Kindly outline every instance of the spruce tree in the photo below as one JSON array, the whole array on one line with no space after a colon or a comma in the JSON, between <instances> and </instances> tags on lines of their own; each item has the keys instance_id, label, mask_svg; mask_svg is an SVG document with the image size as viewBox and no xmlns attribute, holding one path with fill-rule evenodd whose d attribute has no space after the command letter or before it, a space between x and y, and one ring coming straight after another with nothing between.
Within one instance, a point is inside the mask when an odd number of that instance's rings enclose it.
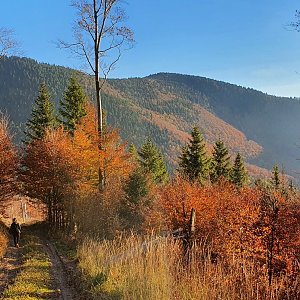
<instances>
[{"instance_id":1,"label":"spruce tree","mask_svg":"<svg viewBox=\"0 0 300 300\"><path fill-rule=\"evenodd\" d=\"M216 182L222 177L229 179L231 170L230 157L228 153L228 149L224 145L223 141L219 140L215 143L213 154L211 168L211 180L213 183Z\"/></svg>"},{"instance_id":2,"label":"spruce tree","mask_svg":"<svg viewBox=\"0 0 300 300\"><path fill-rule=\"evenodd\" d=\"M236 186L241 187L245 186L247 183L249 179L246 169L244 165L244 162L239 152L236 156L231 172L231 180Z\"/></svg>"},{"instance_id":3,"label":"spruce tree","mask_svg":"<svg viewBox=\"0 0 300 300\"><path fill-rule=\"evenodd\" d=\"M209 177L209 170L210 160L207 155L206 146L201 133L198 127L194 127L191 133L191 137L189 141L188 145L183 147L181 156L179 158L179 171L191 181L191 182L198 181L203 184Z\"/></svg>"},{"instance_id":4,"label":"spruce tree","mask_svg":"<svg viewBox=\"0 0 300 300\"><path fill-rule=\"evenodd\" d=\"M151 199L149 198L150 184L147 174L141 168L137 168L136 170L132 172L127 181L123 189L124 191L124 198L120 201L119 214L120 218L123 228L128 229L134 229L138 230L141 229L144 222L144 211L146 211L151 203Z\"/></svg>"},{"instance_id":5,"label":"spruce tree","mask_svg":"<svg viewBox=\"0 0 300 300\"><path fill-rule=\"evenodd\" d=\"M68 131L73 135L74 132L81 119L87 114L86 108L87 100L82 88L78 82L74 77L71 77L67 89L64 94L63 98L60 102L60 107L59 111L64 128Z\"/></svg>"},{"instance_id":6,"label":"spruce tree","mask_svg":"<svg viewBox=\"0 0 300 300\"><path fill-rule=\"evenodd\" d=\"M167 182L168 180L168 173L166 165L163 157L161 153L155 145L149 138L141 147L141 148L138 152L140 159L139 159L141 166L145 172L151 174L153 181L157 183L161 183L163 184Z\"/></svg>"},{"instance_id":7,"label":"spruce tree","mask_svg":"<svg viewBox=\"0 0 300 300\"><path fill-rule=\"evenodd\" d=\"M272 173L272 183L275 189L278 189L280 187L281 183L280 174L279 168L276 164L273 168Z\"/></svg>"},{"instance_id":8,"label":"spruce tree","mask_svg":"<svg viewBox=\"0 0 300 300\"><path fill-rule=\"evenodd\" d=\"M31 118L26 124L26 129L25 133L26 137L26 142L30 142L37 139L43 139L44 135L47 128L54 128L56 125L56 119L54 113L54 108L53 104L50 100L49 93L45 84L40 84L39 94L36 99L32 109Z\"/></svg>"}]
</instances>

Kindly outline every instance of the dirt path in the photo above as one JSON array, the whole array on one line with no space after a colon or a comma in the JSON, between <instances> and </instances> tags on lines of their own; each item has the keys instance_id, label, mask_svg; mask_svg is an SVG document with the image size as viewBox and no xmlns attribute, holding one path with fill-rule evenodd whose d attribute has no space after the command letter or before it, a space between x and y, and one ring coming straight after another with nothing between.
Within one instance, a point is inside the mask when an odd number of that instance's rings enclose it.
<instances>
[{"instance_id":1,"label":"dirt path","mask_svg":"<svg viewBox=\"0 0 300 300\"><path fill-rule=\"evenodd\" d=\"M76 292L74 288L68 284L68 274L66 273L66 269L62 260L58 254L54 246L48 241L44 240L43 242L45 251L48 255L51 261L52 267L52 273L53 277L55 280L57 289L60 290L60 296L58 300L71 300L78 299Z\"/></svg>"},{"instance_id":2,"label":"dirt path","mask_svg":"<svg viewBox=\"0 0 300 300\"><path fill-rule=\"evenodd\" d=\"M51 283L49 288L54 291L55 296L51 294L51 299L62 300L78 300L81 298L77 295L75 287L69 284L70 278L67 273L68 272L63 260L59 255L55 247L47 240L40 237L42 236L39 231L33 230L34 231L28 230L28 234L35 236L37 242L39 243L40 251L46 255L45 258L50 260L51 264L50 271ZM16 276L18 273L22 274L22 248L17 249L13 247L8 247L7 251L4 257L0 262L0 299L2 299L3 293L9 285L15 285L15 282L19 280L19 274L17 278Z\"/></svg>"},{"instance_id":3,"label":"dirt path","mask_svg":"<svg viewBox=\"0 0 300 300\"><path fill-rule=\"evenodd\" d=\"M0 262L0 296L1 296L6 287L12 282L16 275L20 267L20 258L21 256L20 249L14 248L16 247L8 247L7 251L4 257Z\"/></svg>"}]
</instances>

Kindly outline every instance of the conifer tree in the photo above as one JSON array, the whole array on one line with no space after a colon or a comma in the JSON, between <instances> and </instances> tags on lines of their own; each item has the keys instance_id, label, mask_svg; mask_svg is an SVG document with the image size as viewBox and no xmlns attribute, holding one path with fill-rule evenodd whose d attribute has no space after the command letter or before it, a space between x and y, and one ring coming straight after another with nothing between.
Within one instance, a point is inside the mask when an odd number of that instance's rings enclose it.
<instances>
[{"instance_id":1,"label":"conifer tree","mask_svg":"<svg viewBox=\"0 0 300 300\"><path fill-rule=\"evenodd\" d=\"M137 168L129 177L123 189L124 191L124 197L121 201L119 210L119 214L123 229L133 229L140 230L144 222L144 213L150 205L151 201L149 198L150 182L147 175L141 168Z\"/></svg>"},{"instance_id":2,"label":"conifer tree","mask_svg":"<svg viewBox=\"0 0 300 300\"><path fill-rule=\"evenodd\" d=\"M163 157L161 153L155 145L149 138L142 146L140 150L138 152L140 159L139 159L141 166L144 170L147 173L151 174L153 181L157 183L161 183L163 184L167 182L168 180L168 173L166 165Z\"/></svg>"},{"instance_id":3,"label":"conifer tree","mask_svg":"<svg viewBox=\"0 0 300 300\"><path fill-rule=\"evenodd\" d=\"M61 116L61 120L63 124L65 129L73 135L76 128L82 118L87 115L87 100L82 88L78 82L75 77L71 77L70 80L69 85L66 90L64 94L63 98L60 102L60 107L59 112Z\"/></svg>"},{"instance_id":4,"label":"conifer tree","mask_svg":"<svg viewBox=\"0 0 300 300\"><path fill-rule=\"evenodd\" d=\"M231 180L236 186L241 187L245 186L247 183L249 179L248 176L244 163L242 156L241 156L239 152L236 156L231 172Z\"/></svg>"},{"instance_id":5,"label":"conifer tree","mask_svg":"<svg viewBox=\"0 0 300 300\"><path fill-rule=\"evenodd\" d=\"M47 128L54 128L56 125L56 119L54 113L54 108L53 104L50 99L49 93L45 84L40 84L39 94L35 101L34 105L32 109L31 118L26 124L27 128L25 132L27 138L25 142L30 142L33 140L40 139L44 137Z\"/></svg>"},{"instance_id":6,"label":"conifer tree","mask_svg":"<svg viewBox=\"0 0 300 300\"><path fill-rule=\"evenodd\" d=\"M201 183L208 179L209 175L209 170L210 160L207 155L206 146L199 128L194 127L191 133L191 138L189 141L188 145L183 147L181 156L179 158L179 171L185 176L192 182L197 180Z\"/></svg>"},{"instance_id":7,"label":"conifer tree","mask_svg":"<svg viewBox=\"0 0 300 300\"><path fill-rule=\"evenodd\" d=\"M213 183L216 182L222 177L229 179L231 168L230 161L230 157L228 153L228 149L224 145L223 141L219 140L215 143L213 154L211 168L211 180Z\"/></svg>"},{"instance_id":8,"label":"conifer tree","mask_svg":"<svg viewBox=\"0 0 300 300\"><path fill-rule=\"evenodd\" d=\"M273 167L272 174L272 179L273 187L274 185L275 189L278 189L279 188L281 184L280 173L278 165L276 165Z\"/></svg>"}]
</instances>

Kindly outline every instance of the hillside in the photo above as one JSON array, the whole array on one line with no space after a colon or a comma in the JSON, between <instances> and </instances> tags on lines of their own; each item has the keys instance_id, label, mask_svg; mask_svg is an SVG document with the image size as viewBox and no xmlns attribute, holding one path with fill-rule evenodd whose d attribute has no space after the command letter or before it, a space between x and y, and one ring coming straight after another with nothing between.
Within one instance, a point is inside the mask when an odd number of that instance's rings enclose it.
<instances>
[{"instance_id":1,"label":"hillside","mask_svg":"<svg viewBox=\"0 0 300 300\"><path fill-rule=\"evenodd\" d=\"M176 74L161 73L143 78L121 79L110 79L103 94L104 107L107 112L108 123L121 129L121 134L124 139L139 145L144 141L146 137L150 137L158 144L168 160L170 166L174 166L181 146L188 138L188 133L194 125L200 126L209 145L213 144L219 138L223 139L228 147L235 152L241 152L249 162L270 169L275 162L284 166L286 172L294 175L293 170L297 169L296 160L299 150L295 145L300 135L297 131L298 117L300 113L300 103L297 99L275 97L250 89L201 77ZM30 114L32 104L37 95L38 87L41 82L46 82L49 88L54 101L58 103L70 77L76 71L67 68L38 63L32 59L12 57L3 59L0 63L0 110L8 114L18 130L19 139L25 124ZM77 72L81 77L82 83L90 96L92 93L92 81L87 77Z\"/></svg>"}]
</instances>

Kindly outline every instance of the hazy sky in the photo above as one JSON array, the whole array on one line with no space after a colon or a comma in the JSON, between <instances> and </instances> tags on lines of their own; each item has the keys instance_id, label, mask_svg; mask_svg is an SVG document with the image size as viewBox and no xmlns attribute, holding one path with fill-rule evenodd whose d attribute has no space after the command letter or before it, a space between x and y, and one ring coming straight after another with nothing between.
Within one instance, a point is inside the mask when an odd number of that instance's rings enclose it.
<instances>
[{"instance_id":1,"label":"hazy sky","mask_svg":"<svg viewBox=\"0 0 300 300\"><path fill-rule=\"evenodd\" d=\"M144 76L159 72L172 72L199 75L258 89L271 94L289 96L300 96L300 33L285 29L286 25L293 20L296 9L300 9L300 1L292 0L163 0L156 1L143 0L127 0L125 7L128 17L128 25L134 30L136 42L135 47L124 54L117 68L110 76L115 77L129 77ZM74 12L69 0L25 0L14 1L2 0L0 14L0 26L14 28L17 38L22 44L24 55L42 62L79 68L81 63L71 58L68 52L57 49L53 42L59 38L67 40L71 40L72 33L71 29L74 18Z\"/></svg>"}]
</instances>

